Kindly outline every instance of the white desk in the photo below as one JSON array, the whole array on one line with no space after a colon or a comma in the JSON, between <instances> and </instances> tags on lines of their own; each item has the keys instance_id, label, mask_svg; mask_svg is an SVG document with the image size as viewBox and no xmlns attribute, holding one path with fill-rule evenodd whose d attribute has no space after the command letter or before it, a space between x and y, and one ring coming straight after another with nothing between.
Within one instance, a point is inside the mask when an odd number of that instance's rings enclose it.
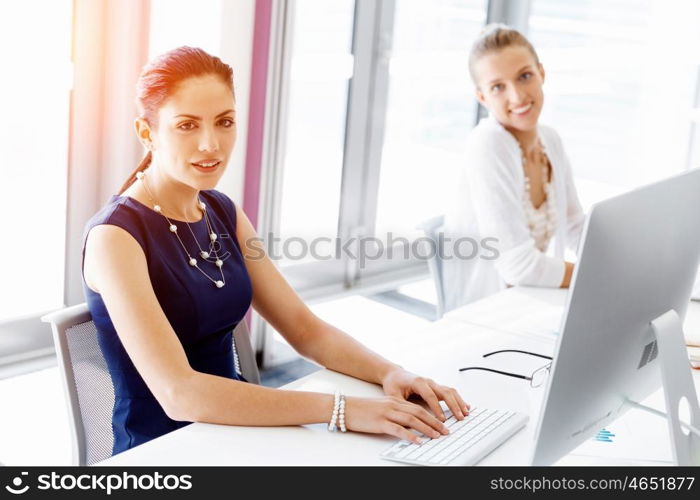
<instances>
[{"instance_id":1,"label":"white desk","mask_svg":"<svg viewBox=\"0 0 700 500\"><path fill-rule=\"evenodd\" d=\"M551 340L555 338L555 333L559 330L567 296L568 290L527 287L513 287L481 300L447 313L444 318L460 322L490 327L497 330L519 334L540 337Z\"/></svg>"},{"instance_id":2,"label":"white desk","mask_svg":"<svg viewBox=\"0 0 700 500\"><path fill-rule=\"evenodd\" d=\"M530 287L513 287L476 302L447 313L444 318L460 322L489 327L501 331L551 340L555 339L560 328L567 297L568 290ZM684 329L688 342L700 346L700 301L691 301L687 312Z\"/></svg>"},{"instance_id":3,"label":"white desk","mask_svg":"<svg viewBox=\"0 0 700 500\"><path fill-rule=\"evenodd\" d=\"M532 415L528 425L482 461L482 465L528 465L543 390L533 390L523 380L477 371L459 373L458 368L471 365L483 365L482 354L491 350L506 348L525 349L550 355L554 348L554 338L514 333L468 322L468 317L457 312L431 325L418 334L410 335L393 353L381 353L412 371L432 377L442 383L454 386L470 404L485 407L512 409ZM355 433L328 433L324 424L268 428L231 426L195 423L111 458L99 464L109 466L148 465L398 465L378 457L395 439L390 437ZM331 393L338 387L351 396L378 396L382 394L380 387L327 370L322 370L287 385L286 389L315 391ZM594 443L587 443L560 463L565 464L652 464L658 458L670 460L670 450L662 450L653 456L610 452ZM524 298L512 289L487 299L494 303L468 306L492 310L495 303L499 316L512 301L515 308L517 299L563 301L564 292L549 294L545 291L545 298L537 298L538 290L526 290ZM654 426L654 432L644 436L646 443L661 440L661 449L667 439L666 424L662 419L633 410L625 417L628 421L643 422L643 429ZM541 360L524 356L509 358L508 370L526 373L541 365ZM663 403L658 393L646 402L661 408ZM700 387L700 373L695 373L696 387ZM496 321L483 314L479 321Z\"/></svg>"}]
</instances>

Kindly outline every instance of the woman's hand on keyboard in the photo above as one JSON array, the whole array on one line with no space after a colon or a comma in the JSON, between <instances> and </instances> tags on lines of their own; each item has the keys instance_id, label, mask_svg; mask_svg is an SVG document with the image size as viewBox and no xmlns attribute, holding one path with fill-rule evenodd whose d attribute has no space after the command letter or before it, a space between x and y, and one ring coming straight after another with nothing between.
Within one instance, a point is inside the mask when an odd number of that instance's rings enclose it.
<instances>
[{"instance_id":1,"label":"woman's hand on keyboard","mask_svg":"<svg viewBox=\"0 0 700 500\"><path fill-rule=\"evenodd\" d=\"M438 419L445 422L445 416L439 402L443 400L457 420L462 420L469 411L469 405L465 403L459 394L454 388L440 385L431 379L418 376L401 368L397 368L386 375L382 382L385 394L398 397L406 400L413 395L419 396L426 402L429 408Z\"/></svg>"},{"instance_id":2,"label":"woman's hand on keyboard","mask_svg":"<svg viewBox=\"0 0 700 500\"><path fill-rule=\"evenodd\" d=\"M348 430L371 433L385 433L415 443L421 443L421 438L410 430L412 429L432 438L436 438L444 434L449 434L446 426L422 407L398 397L387 396L382 398L368 398L346 397L345 422Z\"/></svg>"}]
</instances>

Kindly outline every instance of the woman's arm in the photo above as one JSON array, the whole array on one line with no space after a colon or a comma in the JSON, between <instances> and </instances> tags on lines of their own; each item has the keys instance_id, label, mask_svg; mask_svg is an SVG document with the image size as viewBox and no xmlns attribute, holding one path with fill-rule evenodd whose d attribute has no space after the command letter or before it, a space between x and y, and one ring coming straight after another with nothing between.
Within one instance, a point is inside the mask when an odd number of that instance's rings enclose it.
<instances>
[{"instance_id":1,"label":"woman's arm","mask_svg":"<svg viewBox=\"0 0 700 500\"><path fill-rule=\"evenodd\" d=\"M273 389L194 371L189 364L184 349L161 308L150 281L145 256L141 247L129 233L119 227L99 224L90 231L86 244L84 270L86 283L97 292L101 294L121 342L140 375L168 416L174 420L207 422L234 425L289 425L328 422L332 413L333 395ZM403 439L414 440L414 436L406 427L431 435L445 427L438 420L418 405L388 397L380 399L347 398L346 423L348 429L390 434Z\"/></svg>"},{"instance_id":2,"label":"woman's arm","mask_svg":"<svg viewBox=\"0 0 700 500\"><path fill-rule=\"evenodd\" d=\"M261 241L243 210L237 207L237 237L245 257L246 266L251 278L254 292L253 304L257 311L301 354L327 368L370 382L383 385L387 394L403 397L411 395L404 390L405 386L397 382L403 378L403 369L367 348L344 332L315 316L303 302L266 255ZM415 377L413 392L424 398L435 415L443 417L438 399L443 399L456 416L462 415L466 406L454 389L440 386L430 379Z\"/></svg>"}]
</instances>

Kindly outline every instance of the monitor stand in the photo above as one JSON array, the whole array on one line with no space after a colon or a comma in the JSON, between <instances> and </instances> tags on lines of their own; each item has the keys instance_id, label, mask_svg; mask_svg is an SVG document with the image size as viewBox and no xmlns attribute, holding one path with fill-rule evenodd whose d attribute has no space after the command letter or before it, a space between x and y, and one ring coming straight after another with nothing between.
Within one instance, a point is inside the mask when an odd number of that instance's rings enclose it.
<instances>
[{"instance_id":1,"label":"monitor stand","mask_svg":"<svg viewBox=\"0 0 700 500\"><path fill-rule=\"evenodd\" d=\"M691 432L684 430L679 421L679 402L685 397L690 408L691 418L690 425L696 429L700 428L700 409L695 389L684 338L682 325L679 317L675 310L670 310L652 321L651 325L656 337L663 385L665 394L667 417L669 427L673 457L676 464L685 466L700 465L700 437Z\"/></svg>"}]
</instances>

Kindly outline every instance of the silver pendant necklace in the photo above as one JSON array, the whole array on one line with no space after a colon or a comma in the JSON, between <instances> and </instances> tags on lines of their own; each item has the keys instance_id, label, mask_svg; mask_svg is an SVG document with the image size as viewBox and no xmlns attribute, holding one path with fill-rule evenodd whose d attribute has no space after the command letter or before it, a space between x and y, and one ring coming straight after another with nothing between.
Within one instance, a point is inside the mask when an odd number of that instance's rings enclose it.
<instances>
[{"instance_id":1,"label":"silver pendant necklace","mask_svg":"<svg viewBox=\"0 0 700 500\"><path fill-rule=\"evenodd\" d=\"M171 233L175 235L187 257L187 261L189 265L197 269L219 289L225 286L225 277L223 271L223 261L219 256L215 246L217 242L218 237L207 215L206 206L202 201L198 199L198 208L202 211L209 236L209 251L203 250L188 222L184 221L188 228L199 250L199 255L202 259L215 265L218 269L221 276L220 280L214 279L199 266L199 261L189 253L178 233L178 227L162 211L161 207L155 201L146 182L144 172L138 172L136 175L137 179L141 181L152 205L153 210L163 216L167 222Z\"/></svg>"}]
</instances>

